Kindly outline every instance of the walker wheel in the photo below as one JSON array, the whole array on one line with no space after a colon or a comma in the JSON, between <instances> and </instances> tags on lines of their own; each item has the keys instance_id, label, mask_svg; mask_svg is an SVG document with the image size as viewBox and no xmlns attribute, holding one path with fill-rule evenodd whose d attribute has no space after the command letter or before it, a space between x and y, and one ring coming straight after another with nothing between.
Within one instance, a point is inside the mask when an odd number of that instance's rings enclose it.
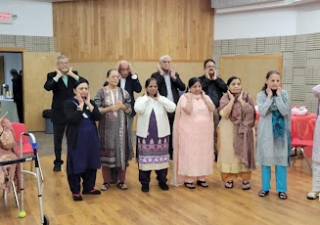
<instances>
[{"instance_id":1,"label":"walker wheel","mask_svg":"<svg viewBox=\"0 0 320 225\"><path fill-rule=\"evenodd\" d=\"M44 223L42 224L46 225L49 225L49 217L46 215L44 215Z\"/></svg>"}]
</instances>

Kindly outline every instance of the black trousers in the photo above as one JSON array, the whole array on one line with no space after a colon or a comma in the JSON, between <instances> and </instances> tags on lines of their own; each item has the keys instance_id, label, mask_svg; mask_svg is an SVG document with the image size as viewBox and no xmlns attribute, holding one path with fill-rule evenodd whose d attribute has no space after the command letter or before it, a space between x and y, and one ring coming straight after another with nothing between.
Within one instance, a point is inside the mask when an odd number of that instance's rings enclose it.
<instances>
[{"instance_id":1,"label":"black trousers","mask_svg":"<svg viewBox=\"0 0 320 225\"><path fill-rule=\"evenodd\" d=\"M152 170L146 171L139 170L139 180L141 184L149 184L151 179L150 177ZM157 180L160 182L167 182L167 173L168 169L166 168L167 169L155 170L155 171L157 175Z\"/></svg>"},{"instance_id":2,"label":"black trousers","mask_svg":"<svg viewBox=\"0 0 320 225\"><path fill-rule=\"evenodd\" d=\"M168 116L170 128L169 144L169 152L170 158L172 161L173 157L173 142L172 138L173 126L174 121L175 113L168 113Z\"/></svg>"},{"instance_id":3,"label":"black trousers","mask_svg":"<svg viewBox=\"0 0 320 225\"><path fill-rule=\"evenodd\" d=\"M89 192L94 188L96 180L96 174L97 170L95 169L89 169L85 172L80 174L76 174L68 175L68 181L70 190L72 193L73 194L80 194L81 186L80 187L81 177L83 181L82 186L83 184L83 192Z\"/></svg>"},{"instance_id":4,"label":"black trousers","mask_svg":"<svg viewBox=\"0 0 320 225\"><path fill-rule=\"evenodd\" d=\"M54 145L55 159L54 164L58 163L62 164L63 162L61 158L62 150L62 143L64 132L65 132L66 124L61 124L53 123L53 129L54 141Z\"/></svg>"},{"instance_id":5,"label":"black trousers","mask_svg":"<svg viewBox=\"0 0 320 225\"><path fill-rule=\"evenodd\" d=\"M22 99L18 99L16 100L15 98L15 102L17 107L17 111L20 123L24 123L23 107L23 101Z\"/></svg>"}]
</instances>

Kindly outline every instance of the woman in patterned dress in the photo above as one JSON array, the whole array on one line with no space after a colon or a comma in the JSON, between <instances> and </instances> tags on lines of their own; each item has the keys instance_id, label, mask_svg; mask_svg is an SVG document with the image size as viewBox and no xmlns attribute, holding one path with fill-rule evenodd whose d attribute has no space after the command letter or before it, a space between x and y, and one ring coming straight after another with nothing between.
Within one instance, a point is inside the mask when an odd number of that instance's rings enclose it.
<instances>
[{"instance_id":1,"label":"woman in patterned dress","mask_svg":"<svg viewBox=\"0 0 320 225\"><path fill-rule=\"evenodd\" d=\"M95 102L103 116L99 123L98 129L100 138L101 158L102 173L104 182L100 189L106 191L109 187L111 180L111 168L116 168L118 173L117 176L117 187L122 190L128 189L128 187L125 183L126 168L128 165L128 161L132 158L133 154L130 139L128 136L127 117L131 112L131 107L130 103L131 99L129 93L123 89L117 86L120 78L118 71L114 69L112 69L107 72L107 77L108 85L98 90L98 91L95 97Z\"/></svg>"},{"instance_id":2,"label":"woman in patterned dress","mask_svg":"<svg viewBox=\"0 0 320 225\"><path fill-rule=\"evenodd\" d=\"M160 189L167 191L169 188L167 184L167 175L169 156L169 143L170 127L167 113L173 113L176 107L175 103L164 97L159 94L156 78L150 78L146 81L145 86L146 92L144 96L138 98L135 103L134 108L138 115L137 126L137 159L139 167L139 180L142 185L141 191L145 192L149 192L150 175L152 170L155 170Z\"/></svg>"}]
</instances>

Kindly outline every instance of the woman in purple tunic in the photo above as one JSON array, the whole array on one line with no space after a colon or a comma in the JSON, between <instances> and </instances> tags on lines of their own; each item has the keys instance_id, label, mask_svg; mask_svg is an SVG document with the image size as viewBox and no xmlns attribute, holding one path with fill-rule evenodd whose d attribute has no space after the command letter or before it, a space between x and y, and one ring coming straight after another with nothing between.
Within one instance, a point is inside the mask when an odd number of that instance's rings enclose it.
<instances>
[{"instance_id":1,"label":"woman in purple tunic","mask_svg":"<svg viewBox=\"0 0 320 225\"><path fill-rule=\"evenodd\" d=\"M159 187L163 190L168 190L169 188L166 183L167 181L167 172L169 156L169 143L170 127L167 112L172 113L175 111L176 105L171 101L165 97L161 96L158 91L157 81L153 78L149 78L146 82L145 86L146 92L144 96L138 98L135 103L134 108L138 115L137 126L137 160L139 164L139 180L142 185L142 192L149 192L150 175L152 170L156 170Z\"/></svg>"},{"instance_id":2,"label":"woman in purple tunic","mask_svg":"<svg viewBox=\"0 0 320 225\"><path fill-rule=\"evenodd\" d=\"M83 181L83 187L82 194L97 195L102 193L98 190L94 189L96 178L96 173L100 166L100 150L97 130L95 122L101 119L101 114L98 108L92 100L90 100L90 94L88 90L89 82L82 78L75 84L73 91L76 96L65 103L65 113L67 121L67 128L66 132L68 149L67 154L67 166L68 182L74 201L81 201L82 199L80 192L81 177Z\"/></svg>"}]
</instances>

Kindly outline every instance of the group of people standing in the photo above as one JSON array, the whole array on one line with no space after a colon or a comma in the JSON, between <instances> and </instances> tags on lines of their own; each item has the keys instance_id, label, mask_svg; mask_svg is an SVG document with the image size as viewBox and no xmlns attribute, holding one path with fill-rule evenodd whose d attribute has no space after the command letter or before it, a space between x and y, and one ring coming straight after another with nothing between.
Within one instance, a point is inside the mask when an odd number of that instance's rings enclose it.
<instances>
[{"instance_id":1,"label":"group of people standing","mask_svg":"<svg viewBox=\"0 0 320 225\"><path fill-rule=\"evenodd\" d=\"M265 198L270 189L271 166L276 166L277 191L280 199L287 199L287 168L289 164L290 139L290 109L287 91L280 88L280 74L276 71L268 72L264 86L257 96L257 102L260 119L258 125L257 146L254 142L256 115L254 100L242 90L240 77L230 77L226 83L216 75L214 60L209 59L204 62L204 75L200 77L193 77L188 82L187 88L171 63L171 58L167 55L161 57L155 73L145 82L145 93L134 101L133 92L140 93L142 88L137 75L128 61L120 61L116 68L108 71L105 85L98 90L94 100L90 100L89 83L85 78L79 76L68 64L68 58L62 55L57 58L57 71L48 74L45 89L53 92L52 119L54 130L54 144L55 152L54 171L60 171L63 163L61 156L61 144L64 131L66 126L68 151L67 156L67 170L69 186L75 201L83 200L80 193L80 178L84 179L82 194L102 194L95 188L96 170L102 166L103 183L100 190L105 191L116 181L118 189L124 190L128 189L125 179L128 162L134 157L131 136L133 116L138 113L136 140L136 160L138 164L142 192L149 192L150 175L152 170L156 171L159 187L165 191L169 190L167 179L169 161L173 159L171 185L176 186L183 185L191 190L197 186L207 188L206 176L212 173L214 160L217 159L217 166L226 189L233 188L236 177L242 178L242 190L250 190L251 172L257 164L262 166L262 188L258 195ZM185 92L180 97L178 90ZM99 121L97 129L95 121Z\"/></svg>"}]
</instances>

